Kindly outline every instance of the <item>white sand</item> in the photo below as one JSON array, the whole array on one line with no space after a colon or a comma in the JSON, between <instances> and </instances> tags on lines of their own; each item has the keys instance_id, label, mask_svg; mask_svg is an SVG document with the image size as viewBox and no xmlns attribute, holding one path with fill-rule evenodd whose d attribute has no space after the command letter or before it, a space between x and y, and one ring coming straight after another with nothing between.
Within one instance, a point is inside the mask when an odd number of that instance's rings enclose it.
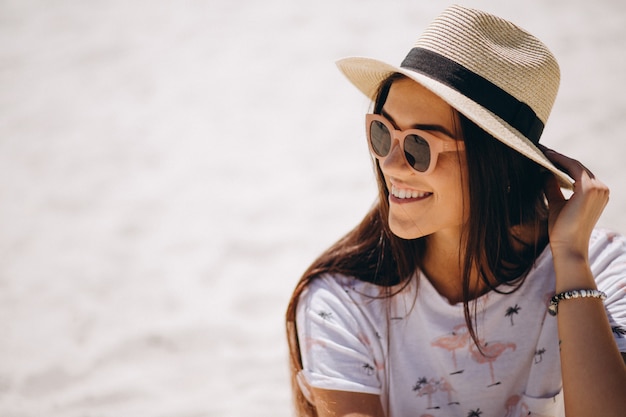
<instances>
[{"instance_id":1,"label":"white sand","mask_svg":"<svg viewBox=\"0 0 626 417\"><path fill-rule=\"evenodd\" d=\"M289 294L302 271L319 252L355 224L374 200L374 182L362 133L362 115L368 104L336 71L333 60L346 55L369 55L400 62L423 25L447 5L444 1L364 0L206 0L167 1L135 0L3 0L0 11L0 417L49 416L157 416L161 417L286 416L291 415L282 319ZM544 40L555 51L563 68L562 90L542 142L581 159L612 187L612 199L600 223L626 233L626 189L621 182L626 172L626 97L622 79L626 71L626 2L565 0L510 2L477 0L463 3L478 6L512 19Z\"/></svg>"}]
</instances>

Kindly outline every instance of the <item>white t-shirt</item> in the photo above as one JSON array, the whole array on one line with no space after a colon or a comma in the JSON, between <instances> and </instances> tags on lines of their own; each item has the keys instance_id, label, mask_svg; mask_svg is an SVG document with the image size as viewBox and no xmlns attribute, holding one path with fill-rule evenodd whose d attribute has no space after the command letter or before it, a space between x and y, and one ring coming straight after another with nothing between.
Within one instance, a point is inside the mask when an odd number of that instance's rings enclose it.
<instances>
[{"instance_id":1,"label":"white t-shirt","mask_svg":"<svg viewBox=\"0 0 626 417\"><path fill-rule=\"evenodd\" d=\"M555 291L555 277L551 252L547 246L520 289L510 294L502 294L492 291L477 299L476 329L486 356L481 355L469 335L465 322L462 303L452 305L436 291L429 281L419 272L399 294L385 299L380 287L349 277L327 275L314 280L300 298L296 318L303 365L300 376L312 387L382 395L381 400L388 416L445 417L476 417L563 416L557 319L547 313L548 302ZM626 238L608 231L595 230L590 241L590 263L598 288L606 293L605 307L619 350L626 353ZM501 286L504 292L511 287Z\"/></svg>"}]
</instances>

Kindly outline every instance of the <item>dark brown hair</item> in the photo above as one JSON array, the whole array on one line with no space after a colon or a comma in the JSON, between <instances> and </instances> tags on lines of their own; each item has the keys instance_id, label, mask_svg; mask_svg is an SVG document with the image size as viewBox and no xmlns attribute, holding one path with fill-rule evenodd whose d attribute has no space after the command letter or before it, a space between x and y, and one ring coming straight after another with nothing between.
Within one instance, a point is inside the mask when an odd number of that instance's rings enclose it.
<instances>
[{"instance_id":1,"label":"dark brown hair","mask_svg":"<svg viewBox=\"0 0 626 417\"><path fill-rule=\"evenodd\" d=\"M469 218L463 235L465 251L463 258L463 301L466 321L472 338L477 342L476 329L470 304L473 290L470 286L470 272L477 266L482 280L492 290L506 293L515 291L521 284L547 241L541 230L548 213L543 193L544 173L539 166L494 138L461 114L458 114L461 134L465 144L468 173L469 199ZM314 406L306 401L296 381L296 375L302 368L302 364L295 321L298 298L307 285L317 277L326 273L349 276L381 286L389 297L393 296L391 287L408 281L421 266L425 245L425 238L409 240L399 238L392 233L387 222L389 211L388 192L379 164L375 162L379 192L378 202L356 227L327 250L304 272L293 293L286 315L292 385L297 416L317 416ZM374 113L380 113L393 83L405 76L394 74L381 83L374 105ZM528 242L520 241L513 232L514 225L534 226L535 238Z\"/></svg>"}]
</instances>

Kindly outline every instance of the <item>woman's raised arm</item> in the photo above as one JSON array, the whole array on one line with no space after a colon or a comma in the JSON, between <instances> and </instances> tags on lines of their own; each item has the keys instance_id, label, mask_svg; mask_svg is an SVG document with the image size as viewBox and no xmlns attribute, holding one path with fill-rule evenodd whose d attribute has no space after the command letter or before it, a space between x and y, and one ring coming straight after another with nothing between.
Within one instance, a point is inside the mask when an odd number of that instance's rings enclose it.
<instances>
[{"instance_id":1,"label":"woman's raised arm","mask_svg":"<svg viewBox=\"0 0 626 417\"><path fill-rule=\"evenodd\" d=\"M626 366L614 340L603 302L598 298L579 298L575 300L566 300L559 303L557 313L565 409L567 417L611 416L618 417L623 416L626 409ZM609 192L607 187L579 162L547 149L545 155L574 179L574 192L569 199L565 199L554 177L548 179L546 191L550 212L549 226L550 242L556 274L556 293L585 289L597 289L589 264L588 253L590 235L608 200Z\"/></svg>"}]
</instances>

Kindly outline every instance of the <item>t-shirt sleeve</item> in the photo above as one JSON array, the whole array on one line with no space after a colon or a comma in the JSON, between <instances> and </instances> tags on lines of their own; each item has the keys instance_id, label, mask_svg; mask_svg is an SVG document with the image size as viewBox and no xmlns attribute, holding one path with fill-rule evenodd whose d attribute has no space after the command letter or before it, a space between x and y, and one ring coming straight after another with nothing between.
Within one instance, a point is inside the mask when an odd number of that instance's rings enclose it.
<instances>
[{"instance_id":1,"label":"t-shirt sleeve","mask_svg":"<svg viewBox=\"0 0 626 417\"><path fill-rule=\"evenodd\" d=\"M377 364L381 359L376 358L374 343L378 342L376 332L361 308L360 302L351 297L348 289L332 277L322 277L313 281L300 297L297 310L296 321L303 367L301 375L311 387L376 394L380 394L381 388Z\"/></svg>"},{"instance_id":2,"label":"t-shirt sleeve","mask_svg":"<svg viewBox=\"0 0 626 417\"><path fill-rule=\"evenodd\" d=\"M598 289L606 293L605 307L615 340L621 352L626 352L626 238L622 235L607 231L595 232L591 240L590 255L591 268L595 278Z\"/></svg>"}]
</instances>

